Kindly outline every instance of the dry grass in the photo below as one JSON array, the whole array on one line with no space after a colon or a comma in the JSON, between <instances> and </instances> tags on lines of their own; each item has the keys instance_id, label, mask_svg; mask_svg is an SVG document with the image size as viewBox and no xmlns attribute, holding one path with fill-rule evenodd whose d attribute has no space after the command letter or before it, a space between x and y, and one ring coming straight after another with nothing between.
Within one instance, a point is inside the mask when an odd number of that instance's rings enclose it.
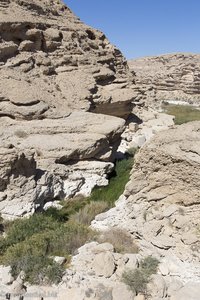
<instances>
[{"instance_id":1,"label":"dry grass","mask_svg":"<svg viewBox=\"0 0 200 300\"><path fill-rule=\"evenodd\" d=\"M101 236L98 238L100 243L105 242L107 242L112 244L113 245L116 252L121 253L138 253L139 250L137 245L134 241L131 235L124 230L120 229L112 229L108 231L107 231Z\"/></svg>"},{"instance_id":2,"label":"dry grass","mask_svg":"<svg viewBox=\"0 0 200 300\"><path fill-rule=\"evenodd\" d=\"M86 225L90 225L91 222L95 217L97 215L108 210L109 206L109 205L107 202L103 201L93 201L91 202L77 212L76 214L72 215L71 214L70 220L71 220L78 223Z\"/></svg>"}]
</instances>

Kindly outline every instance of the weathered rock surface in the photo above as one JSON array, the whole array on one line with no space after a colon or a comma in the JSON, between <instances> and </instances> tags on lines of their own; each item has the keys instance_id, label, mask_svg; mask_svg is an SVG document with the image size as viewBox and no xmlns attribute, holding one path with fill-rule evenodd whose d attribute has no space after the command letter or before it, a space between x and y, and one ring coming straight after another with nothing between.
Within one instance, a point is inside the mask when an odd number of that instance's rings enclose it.
<instances>
[{"instance_id":1,"label":"weathered rock surface","mask_svg":"<svg viewBox=\"0 0 200 300\"><path fill-rule=\"evenodd\" d=\"M30 119L47 118L57 118L65 116L73 110L96 111L102 113L125 117L130 114L133 103L140 94L131 87L133 77L128 69L127 63L118 49L111 45L103 33L88 26L81 22L60 0L55 2L50 0L35 1L23 0L1 0L0 13L0 74L1 78L0 87L0 115L7 115L13 118Z\"/></svg>"},{"instance_id":2,"label":"weathered rock surface","mask_svg":"<svg viewBox=\"0 0 200 300\"><path fill-rule=\"evenodd\" d=\"M150 108L143 108L137 110L137 120L135 116L130 117L129 122L126 127L122 135L121 134L122 140L118 149L119 155L121 151L121 153L130 152L130 151L141 147L151 139L157 132L168 129L174 125L173 116L165 114L166 113L161 113Z\"/></svg>"},{"instance_id":3,"label":"weathered rock surface","mask_svg":"<svg viewBox=\"0 0 200 300\"><path fill-rule=\"evenodd\" d=\"M159 107L162 100L183 100L191 104L199 105L200 101L200 54L184 53L178 53L176 54L168 54L159 56L147 57L129 61L130 69L134 71L136 76L136 83L143 87L147 94L147 101L148 105L156 106Z\"/></svg>"},{"instance_id":4,"label":"weathered rock surface","mask_svg":"<svg viewBox=\"0 0 200 300\"><path fill-rule=\"evenodd\" d=\"M34 120L28 122L24 121L19 122L5 117L0 119L1 135L0 133L1 165L1 170L0 193L1 197L0 210L4 217L19 216L32 213L40 206L43 206L46 202L56 198L60 199L73 196L79 192L88 196L95 185L106 185L108 182L105 174L112 171L113 165L110 161L119 143L124 124L124 120L119 118L97 114L79 112L75 112L66 118L55 120L45 119L40 121Z\"/></svg>"},{"instance_id":5,"label":"weathered rock surface","mask_svg":"<svg viewBox=\"0 0 200 300\"><path fill-rule=\"evenodd\" d=\"M153 300L165 298L172 299L177 299L183 296L183 299L192 299L192 286L200 287L200 266L199 261L200 257L199 246L200 211L199 194L200 189L199 182L200 174L199 170L200 162L200 137L199 133L200 129L200 122L193 122L179 126L175 126L168 130L160 132L141 148L135 158L135 162L130 181L127 185L124 194L118 201L115 207L109 211L98 216L92 223L92 227L98 230L106 230L111 227L122 228L131 233L138 242L141 256L153 255L160 260L159 273L163 279L157 279L150 285ZM187 283L188 291L191 287L191 295L185 298L184 290L180 289L180 297L178 290ZM155 287L158 283L160 287Z\"/></svg>"},{"instance_id":6,"label":"weathered rock surface","mask_svg":"<svg viewBox=\"0 0 200 300\"><path fill-rule=\"evenodd\" d=\"M0 194L0 211L4 217L20 216L33 213L37 209L48 201L73 196L77 194L89 195L95 185L104 185L108 184L107 175L112 171L114 154L120 141L120 136L123 130L124 120L103 116L99 113L125 118L129 116L134 106L142 97L137 87L133 84L134 80L126 61L119 50L111 45L103 33L84 24L61 1L43 0L0 0L0 6L0 148L1 161Z\"/></svg>"}]
</instances>

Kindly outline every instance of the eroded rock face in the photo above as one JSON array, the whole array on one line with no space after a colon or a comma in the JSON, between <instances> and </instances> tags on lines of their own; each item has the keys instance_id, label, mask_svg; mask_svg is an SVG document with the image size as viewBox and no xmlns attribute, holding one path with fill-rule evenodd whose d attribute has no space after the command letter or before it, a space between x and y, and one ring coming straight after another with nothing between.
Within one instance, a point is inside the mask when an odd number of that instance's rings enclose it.
<instances>
[{"instance_id":1,"label":"eroded rock face","mask_svg":"<svg viewBox=\"0 0 200 300\"><path fill-rule=\"evenodd\" d=\"M136 83L144 87L147 91L148 97L147 95L148 104L159 107L161 101L166 100L183 100L191 104L199 105L200 99L200 54L180 53L175 54L170 54L158 56L148 57L143 58L129 61L129 65L131 69L135 72L136 76Z\"/></svg>"},{"instance_id":2,"label":"eroded rock face","mask_svg":"<svg viewBox=\"0 0 200 300\"><path fill-rule=\"evenodd\" d=\"M135 158L135 162L130 180L126 187L124 195L118 201L115 208L96 217L92 224L95 229L102 230L106 230L111 227L118 227L128 231L138 240L138 245L142 256L151 255L158 258L160 262L158 274L162 275L163 285L163 289L158 288L160 293L156 294L156 289L152 287L152 299L162 298L177 299L177 297L184 299L186 287L192 290L192 286L199 287L200 281L199 247L200 209L200 184L199 186L200 178L200 137L199 133L200 129L200 122L197 121L172 128L168 130L157 133L152 139L141 148ZM155 285L160 282L156 278ZM191 297L193 295L188 292Z\"/></svg>"},{"instance_id":3,"label":"eroded rock face","mask_svg":"<svg viewBox=\"0 0 200 300\"><path fill-rule=\"evenodd\" d=\"M114 155L120 141L120 136L124 127L124 120L104 115L109 115L127 118L132 111L133 106L140 101L141 94L133 83L134 79L123 56L120 51L111 45L103 33L84 24L61 1L41 0L0 0L0 129L1 167L0 190L1 196L0 211L4 217L20 216L33 213L38 207L42 207L45 202L81 194L88 196L95 185L102 186L108 184L107 175L112 171Z\"/></svg>"},{"instance_id":4,"label":"eroded rock face","mask_svg":"<svg viewBox=\"0 0 200 300\"><path fill-rule=\"evenodd\" d=\"M44 0L40 1L18 0L0 0L0 74L1 78L0 87L0 114L9 116L16 119L60 118L75 110L93 111L123 117L127 117L130 113L134 103L140 96L139 92L132 87L133 77L128 68L127 63L118 49L111 45L103 33L84 24L60 1Z\"/></svg>"},{"instance_id":5,"label":"eroded rock face","mask_svg":"<svg viewBox=\"0 0 200 300\"><path fill-rule=\"evenodd\" d=\"M28 122L24 121L18 122L5 117L0 118L0 125L1 129L0 140L1 170L0 193L1 198L0 207L0 211L4 217L20 216L33 213L37 208L42 207L46 202L56 198L61 199L67 197L71 197L79 193L88 196L95 185L101 186L109 183L105 175L112 171L113 167L113 155L119 144L121 134L123 130L124 120L119 118L97 114L79 112L73 113L64 119L54 120L47 119L38 121L34 120Z\"/></svg>"}]
</instances>

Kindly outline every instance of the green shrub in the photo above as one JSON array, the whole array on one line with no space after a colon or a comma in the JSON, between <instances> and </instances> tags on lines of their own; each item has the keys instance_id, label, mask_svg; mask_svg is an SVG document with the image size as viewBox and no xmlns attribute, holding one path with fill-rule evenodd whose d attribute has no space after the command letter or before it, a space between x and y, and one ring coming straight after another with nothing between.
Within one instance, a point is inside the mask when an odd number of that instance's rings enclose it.
<instances>
[{"instance_id":1,"label":"green shrub","mask_svg":"<svg viewBox=\"0 0 200 300\"><path fill-rule=\"evenodd\" d=\"M77 249L86 243L86 242L91 240L95 234L95 232L93 231L87 226L73 222L68 222L57 230L53 232L52 237L52 241L49 247L49 252L54 255L63 256L70 255L74 254Z\"/></svg>"},{"instance_id":2,"label":"green shrub","mask_svg":"<svg viewBox=\"0 0 200 300\"><path fill-rule=\"evenodd\" d=\"M134 269L136 270L128 270L123 273L122 278L123 282L134 292L135 292L137 296L140 293L146 294L148 279L145 275L142 270L138 269Z\"/></svg>"},{"instance_id":3,"label":"green shrub","mask_svg":"<svg viewBox=\"0 0 200 300\"><path fill-rule=\"evenodd\" d=\"M115 251L119 253L138 253L138 247L134 242L130 234L128 234L125 230L119 229L111 229L111 230L104 232L102 236L99 237L99 241L102 242L106 242L111 243L114 247Z\"/></svg>"},{"instance_id":4,"label":"green shrub","mask_svg":"<svg viewBox=\"0 0 200 300\"><path fill-rule=\"evenodd\" d=\"M59 264L55 262L51 259L45 256L29 255L24 255L26 256L21 256L19 259L14 261L10 264L12 269L12 275L15 277L19 274L22 269L25 273L25 281L29 282L31 284L51 284L56 283L56 284L60 282L64 273L64 267L60 266Z\"/></svg>"},{"instance_id":5,"label":"green shrub","mask_svg":"<svg viewBox=\"0 0 200 300\"><path fill-rule=\"evenodd\" d=\"M84 224L86 225L90 225L92 220L96 217L95 216L109 209L109 204L105 201L92 201L83 208L81 209L75 214L70 217L70 220L72 220L78 223Z\"/></svg>"},{"instance_id":6,"label":"green shrub","mask_svg":"<svg viewBox=\"0 0 200 300\"><path fill-rule=\"evenodd\" d=\"M62 209L59 210L53 207L50 208L42 214L46 215L44 216L49 216L56 220L57 221L61 222L65 222L69 220L70 216L76 213L86 205L89 203L89 199L82 196L73 197L75 198L60 201L60 204L63 205Z\"/></svg>"},{"instance_id":7,"label":"green shrub","mask_svg":"<svg viewBox=\"0 0 200 300\"><path fill-rule=\"evenodd\" d=\"M148 277L157 272L157 267L158 269L159 262L156 258L149 256L145 258L141 261L140 266L140 268L144 271L147 276Z\"/></svg>"},{"instance_id":8,"label":"green shrub","mask_svg":"<svg viewBox=\"0 0 200 300\"><path fill-rule=\"evenodd\" d=\"M128 157L134 157L138 150L138 148L134 147L130 147L132 148L127 149L126 154Z\"/></svg>"},{"instance_id":9,"label":"green shrub","mask_svg":"<svg viewBox=\"0 0 200 300\"><path fill-rule=\"evenodd\" d=\"M147 292L147 284L150 282L151 276L157 272L157 270L159 262L156 258L149 256L141 260L139 268L131 270L126 270L122 275L122 280L130 289L131 290L137 294L140 293L146 294Z\"/></svg>"},{"instance_id":10,"label":"green shrub","mask_svg":"<svg viewBox=\"0 0 200 300\"><path fill-rule=\"evenodd\" d=\"M53 230L58 227L59 227L59 223L54 220L53 218L45 216L41 214L36 214L28 218L22 219L18 219L12 222L10 222L10 225L7 225L6 233L6 237L1 239L0 240L0 252L2 253L7 248L10 246L21 242L35 234L41 232L45 230Z\"/></svg>"},{"instance_id":11,"label":"green shrub","mask_svg":"<svg viewBox=\"0 0 200 300\"><path fill-rule=\"evenodd\" d=\"M56 222L53 229L45 230L41 232L28 236L25 239L11 245L8 243L0 260L0 263L11 266L13 274L16 277L22 269L26 275L26 280L32 283L37 284L45 281L58 283L57 282L62 269L49 257L57 255L66 257L68 260L70 255L74 254L75 250L84 244L93 237L94 233L85 225L69 222L58 226ZM11 240L9 235L5 239ZM33 265L32 262L36 262Z\"/></svg>"}]
</instances>

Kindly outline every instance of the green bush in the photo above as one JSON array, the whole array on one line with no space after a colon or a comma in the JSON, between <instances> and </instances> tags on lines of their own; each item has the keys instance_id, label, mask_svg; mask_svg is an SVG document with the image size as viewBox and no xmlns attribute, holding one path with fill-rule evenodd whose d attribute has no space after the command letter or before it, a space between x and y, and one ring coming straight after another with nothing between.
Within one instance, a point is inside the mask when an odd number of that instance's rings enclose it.
<instances>
[{"instance_id":1,"label":"green bush","mask_svg":"<svg viewBox=\"0 0 200 300\"><path fill-rule=\"evenodd\" d=\"M49 251L52 255L65 256L73 255L77 249L86 243L86 242L91 240L95 234L96 233L86 226L82 224L79 224L75 222L68 222L57 230L52 233L52 241L49 247Z\"/></svg>"},{"instance_id":2,"label":"green bush","mask_svg":"<svg viewBox=\"0 0 200 300\"><path fill-rule=\"evenodd\" d=\"M149 256L145 258L141 261L140 266L141 269L144 270L144 271L147 276L148 277L157 272L158 264L159 266L159 261L155 258L151 256Z\"/></svg>"},{"instance_id":3,"label":"green bush","mask_svg":"<svg viewBox=\"0 0 200 300\"><path fill-rule=\"evenodd\" d=\"M145 275L143 271L139 269L134 269L136 270L128 270L123 273L122 278L123 282L137 295L140 293L146 294L148 279Z\"/></svg>"},{"instance_id":4,"label":"green bush","mask_svg":"<svg viewBox=\"0 0 200 300\"><path fill-rule=\"evenodd\" d=\"M29 255L24 255L26 256L21 256L19 259L14 261L10 264L12 269L12 275L15 277L19 274L22 269L25 273L25 281L29 282L31 284L51 284L56 283L56 284L60 282L64 273L64 267L61 266L52 259L45 256Z\"/></svg>"},{"instance_id":5,"label":"green bush","mask_svg":"<svg viewBox=\"0 0 200 300\"><path fill-rule=\"evenodd\" d=\"M59 210L53 207L49 208L47 211L43 212L43 215L51 217L55 220L59 222L65 222L69 220L70 216L76 213L86 205L89 203L89 199L82 196L77 196L71 199L61 201L60 204L64 206L61 208L63 209Z\"/></svg>"},{"instance_id":6,"label":"green bush","mask_svg":"<svg viewBox=\"0 0 200 300\"><path fill-rule=\"evenodd\" d=\"M157 272L157 270L159 262L156 258L149 256L142 260L138 269L128 270L125 271L122 275L122 281L137 295L140 293L146 294L147 292L147 284L150 282L151 276Z\"/></svg>"},{"instance_id":7,"label":"green bush","mask_svg":"<svg viewBox=\"0 0 200 300\"><path fill-rule=\"evenodd\" d=\"M126 153L127 157L134 157L138 150L138 148L134 147L130 147L132 148L127 149Z\"/></svg>"},{"instance_id":8,"label":"green bush","mask_svg":"<svg viewBox=\"0 0 200 300\"><path fill-rule=\"evenodd\" d=\"M106 242L111 243L114 247L115 251L119 253L138 253L138 247L134 242L130 234L129 234L125 231L121 229L111 229L101 234L103 235L99 237L99 242Z\"/></svg>"},{"instance_id":9,"label":"green bush","mask_svg":"<svg viewBox=\"0 0 200 300\"><path fill-rule=\"evenodd\" d=\"M5 239L5 245L4 252L0 260L2 264L11 266L13 274L15 277L23 270L26 275L26 280L33 284L37 284L45 281L57 283L62 270L62 268L53 261L50 257L55 255L67 257L68 261L70 255L74 254L75 250L84 244L93 237L94 233L86 226L71 222L64 224L57 224L52 222L52 228L28 236L24 239L14 243L10 244L11 239L8 232L7 236ZM10 242L6 244L7 239ZM14 231L10 231L12 235ZM33 265L32 262L36 262Z\"/></svg>"},{"instance_id":10,"label":"green bush","mask_svg":"<svg viewBox=\"0 0 200 300\"><path fill-rule=\"evenodd\" d=\"M12 222L10 222L10 225L7 225L6 233L6 237L0 239L0 252L2 253L7 248L10 246L23 241L28 238L37 233L41 232L45 230L53 230L59 226L59 223L54 220L50 217L46 217L41 214L36 214L28 218L22 219L18 219Z\"/></svg>"}]
</instances>

